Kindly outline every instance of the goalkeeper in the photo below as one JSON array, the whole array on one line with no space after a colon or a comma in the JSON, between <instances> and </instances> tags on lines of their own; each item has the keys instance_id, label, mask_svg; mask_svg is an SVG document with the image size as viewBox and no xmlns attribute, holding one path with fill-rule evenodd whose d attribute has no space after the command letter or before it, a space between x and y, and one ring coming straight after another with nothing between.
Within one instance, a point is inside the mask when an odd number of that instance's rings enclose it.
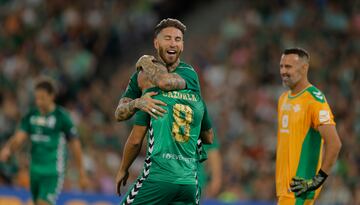
<instances>
[{"instance_id":1,"label":"goalkeeper","mask_svg":"<svg viewBox=\"0 0 360 205\"><path fill-rule=\"evenodd\" d=\"M333 115L324 95L314 86L308 81L307 74L309 67L309 54L304 49L298 48L285 49L281 56L280 65L280 74L284 85L290 89L280 96L278 107L278 135L276 163L276 190L278 198L278 205L312 205L319 194L321 185L324 183L333 165L336 161L341 145L336 129Z\"/></svg>"}]
</instances>

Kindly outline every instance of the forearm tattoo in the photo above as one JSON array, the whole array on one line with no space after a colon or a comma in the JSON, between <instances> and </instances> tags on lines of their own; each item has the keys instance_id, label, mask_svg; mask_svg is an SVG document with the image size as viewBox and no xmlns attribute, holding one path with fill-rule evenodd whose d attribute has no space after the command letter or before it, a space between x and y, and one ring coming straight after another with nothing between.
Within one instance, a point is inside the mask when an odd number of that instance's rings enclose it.
<instances>
[{"instance_id":1,"label":"forearm tattoo","mask_svg":"<svg viewBox=\"0 0 360 205\"><path fill-rule=\"evenodd\" d=\"M149 79L153 84L158 85L158 83L161 79L160 78L161 76L168 73L165 67L160 67L162 66L157 63L153 63L151 66L151 69L148 69L147 75Z\"/></svg>"},{"instance_id":2,"label":"forearm tattoo","mask_svg":"<svg viewBox=\"0 0 360 205\"><path fill-rule=\"evenodd\" d=\"M115 112L115 117L117 121L121 121L129 119L132 115L133 116L136 111L136 109L135 105L136 101L130 98L123 97L125 98L121 98Z\"/></svg>"},{"instance_id":3,"label":"forearm tattoo","mask_svg":"<svg viewBox=\"0 0 360 205\"><path fill-rule=\"evenodd\" d=\"M169 73L162 68L162 67L155 64L154 64L153 68L149 70L148 74L147 72L148 77L152 83L159 87L163 90L169 91L171 90L175 90L184 89L186 86L185 80L177 74L175 73Z\"/></svg>"},{"instance_id":4,"label":"forearm tattoo","mask_svg":"<svg viewBox=\"0 0 360 205\"><path fill-rule=\"evenodd\" d=\"M163 81L162 85L163 85L162 89L167 91L176 90L185 89L186 85L186 84L183 78L182 78L177 74L173 74L169 73L171 74L167 74L161 78L159 78Z\"/></svg>"}]
</instances>

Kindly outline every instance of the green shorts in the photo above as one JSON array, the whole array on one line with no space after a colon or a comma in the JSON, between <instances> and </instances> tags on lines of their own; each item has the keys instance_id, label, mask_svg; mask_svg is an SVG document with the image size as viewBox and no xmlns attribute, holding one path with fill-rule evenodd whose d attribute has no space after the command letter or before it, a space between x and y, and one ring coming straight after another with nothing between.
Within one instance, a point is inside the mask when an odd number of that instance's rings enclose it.
<instances>
[{"instance_id":1,"label":"green shorts","mask_svg":"<svg viewBox=\"0 0 360 205\"><path fill-rule=\"evenodd\" d=\"M157 205L192 205L197 204L197 185L184 185L158 181L146 181L148 180L141 181L138 179L131 187L122 200L121 205Z\"/></svg>"},{"instance_id":2,"label":"green shorts","mask_svg":"<svg viewBox=\"0 0 360 205\"><path fill-rule=\"evenodd\" d=\"M30 189L33 201L35 202L39 200L42 200L47 202L50 204L55 204L56 201L62 189L63 184L64 180L64 175L45 176L37 174L31 173L30 174Z\"/></svg>"}]
</instances>

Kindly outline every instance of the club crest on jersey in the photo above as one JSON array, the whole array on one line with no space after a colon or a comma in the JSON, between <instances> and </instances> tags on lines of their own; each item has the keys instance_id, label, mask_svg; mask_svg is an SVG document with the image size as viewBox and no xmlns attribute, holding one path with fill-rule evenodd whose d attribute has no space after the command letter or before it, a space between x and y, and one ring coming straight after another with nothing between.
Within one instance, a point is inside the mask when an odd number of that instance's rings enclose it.
<instances>
[{"instance_id":1,"label":"club crest on jersey","mask_svg":"<svg viewBox=\"0 0 360 205\"><path fill-rule=\"evenodd\" d=\"M292 108L294 112L299 112L301 109L300 105L298 104L295 105L294 104Z\"/></svg>"}]
</instances>

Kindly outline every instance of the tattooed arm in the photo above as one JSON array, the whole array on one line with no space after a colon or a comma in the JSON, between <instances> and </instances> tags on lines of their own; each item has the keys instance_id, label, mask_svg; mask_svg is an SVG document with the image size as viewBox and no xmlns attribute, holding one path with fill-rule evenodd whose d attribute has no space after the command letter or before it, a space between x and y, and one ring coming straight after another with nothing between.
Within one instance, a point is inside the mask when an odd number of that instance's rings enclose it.
<instances>
[{"instance_id":1,"label":"tattooed arm","mask_svg":"<svg viewBox=\"0 0 360 205\"><path fill-rule=\"evenodd\" d=\"M118 121L123 121L128 119L135 114L136 110L135 103L136 101L130 98L124 97L122 98L121 98L115 112L115 119Z\"/></svg>"},{"instance_id":2,"label":"tattooed arm","mask_svg":"<svg viewBox=\"0 0 360 205\"><path fill-rule=\"evenodd\" d=\"M154 92L149 92L140 98L134 99L134 100L130 98L125 97L121 98L115 112L115 119L118 121L123 121L128 119L133 116L138 109L142 110L157 119L157 116L162 116L166 111L158 105L162 105L166 106L166 104L159 100L154 99L150 98L158 93ZM155 110L155 112L152 111Z\"/></svg>"},{"instance_id":3,"label":"tattooed arm","mask_svg":"<svg viewBox=\"0 0 360 205\"><path fill-rule=\"evenodd\" d=\"M175 73L169 73L165 71L160 70L155 67L150 74L149 72L148 75L149 78L152 82L154 84L162 90L166 91L177 90L185 89L186 87L186 83L184 79L182 77Z\"/></svg>"},{"instance_id":4,"label":"tattooed arm","mask_svg":"<svg viewBox=\"0 0 360 205\"><path fill-rule=\"evenodd\" d=\"M146 74L148 78L155 86L160 88L160 89L165 91L178 90L185 89L186 87L186 81L179 75L175 73L169 73L168 70L162 63L155 59L155 57L149 55L145 55L141 57L140 58L136 64L137 69L142 69Z\"/></svg>"}]
</instances>

